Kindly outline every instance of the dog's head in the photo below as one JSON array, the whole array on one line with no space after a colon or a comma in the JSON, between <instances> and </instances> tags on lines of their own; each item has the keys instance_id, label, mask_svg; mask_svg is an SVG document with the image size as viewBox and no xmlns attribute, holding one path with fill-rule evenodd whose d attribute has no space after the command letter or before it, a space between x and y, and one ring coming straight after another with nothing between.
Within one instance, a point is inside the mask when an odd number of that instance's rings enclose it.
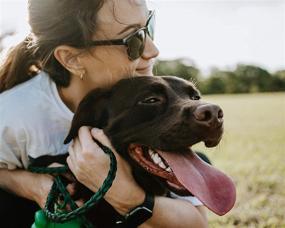
<instances>
[{"instance_id":1,"label":"dog's head","mask_svg":"<svg viewBox=\"0 0 285 228\"><path fill-rule=\"evenodd\" d=\"M147 191L157 194L164 194L166 188L177 193L186 195L190 192L195 195L207 206L218 214L223 214L233 206L235 193L231 181L223 174L201 160L191 151L190 146L202 141L209 147L216 146L222 137L223 129L223 112L219 106L201 101L199 92L192 83L179 78L170 76L156 77L143 76L126 79L120 81L110 89L97 89L89 93L81 102L75 114L70 131L66 139L65 144L77 136L79 128L83 125L102 128L119 154L131 164L134 175L138 183ZM231 197L222 196L226 194ZM223 200L228 202L217 202Z\"/></svg>"}]
</instances>

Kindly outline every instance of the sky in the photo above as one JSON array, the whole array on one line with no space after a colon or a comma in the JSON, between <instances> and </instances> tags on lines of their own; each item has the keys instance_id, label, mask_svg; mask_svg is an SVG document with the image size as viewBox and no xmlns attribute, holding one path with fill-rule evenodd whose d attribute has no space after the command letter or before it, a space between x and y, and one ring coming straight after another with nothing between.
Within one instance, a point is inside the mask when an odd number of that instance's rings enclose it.
<instances>
[{"instance_id":1,"label":"sky","mask_svg":"<svg viewBox=\"0 0 285 228\"><path fill-rule=\"evenodd\" d=\"M218 67L222 69L233 69L238 63L258 65L272 72L285 68L285 0L183 0L152 0L149 5L156 9L156 31L155 41L160 51L160 59L187 58L194 64L204 72L208 72L214 67ZM0 32L12 30L16 30L18 34L12 38L7 38L3 43L6 47L23 39L30 29L27 23L26 0L0 0Z\"/></svg>"}]
</instances>

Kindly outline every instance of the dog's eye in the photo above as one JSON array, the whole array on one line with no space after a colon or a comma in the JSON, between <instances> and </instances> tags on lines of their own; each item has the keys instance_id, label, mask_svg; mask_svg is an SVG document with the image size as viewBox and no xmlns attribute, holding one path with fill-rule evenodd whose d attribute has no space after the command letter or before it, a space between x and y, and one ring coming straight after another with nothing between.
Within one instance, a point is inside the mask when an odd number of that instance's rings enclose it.
<instances>
[{"instance_id":1,"label":"dog's eye","mask_svg":"<svg viewBox=\"0 0 285 228\"><path fill-rule=\"evenodd\" d=\"M198 95L193 95L189 97L191 98L189 99L194 100L200 100L201 97Z\"/></svg>"},{"instance_id":2,"label":"dog's eye","mask_svg":"<svg viewBox=\"0 0 285 228\"><path fill-rule=\"evenodd\" d=\"M147 98L146 98L143 100L138 103L140 104L152 104L162 101L158 98L154 97L149 97Z\"/></svg>"}]
</instances>

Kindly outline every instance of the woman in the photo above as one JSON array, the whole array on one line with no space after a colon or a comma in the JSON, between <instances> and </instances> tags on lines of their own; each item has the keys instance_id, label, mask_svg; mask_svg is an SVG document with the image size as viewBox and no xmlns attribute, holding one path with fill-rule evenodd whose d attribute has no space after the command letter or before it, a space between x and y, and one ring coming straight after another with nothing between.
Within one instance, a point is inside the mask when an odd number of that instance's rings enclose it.
<instances>
[{"instance_id":1,"label":"woman","mask_svg":"<svg viewBox=\"0 0 285 228\"><path fill-rule=\"evenodd\" d=\"M1 125L0 168L0 187L28 200L36 202L40 207L44 206L46 198L52 184L53 178L49 175L35 174L22 170L28 166L29 156L34 158L41 155L49 154L53 155L66 152L68 148L62 145L63 140L67 133L73 114L82 98L92 89L111 86L120 79L132 75L138 76L145 75L151 75L155 57L159 54L150 36L152 32L143 26L149 25L153 15L149 14L144 0L84 0L79 2L74 0L47 0L43 1L29 0L29 21L32 31L31 35L12 50L1 68L0 75L1 107L0 114L3 120ZM78 180L95 192L101 184L109 168L109 159L93 140L94 138L111 147L110 143L101 130L82 127L79 132L79 136L69 148L70 155L67 160L71 170ZM155 196L155 203L153 213L150 219L146 220L140 227L206 227L206 220L202 207L195 207L187 201ZM145 193L136 183L131 174L128 164L116 154L118 162L118 169L116 178L111 188L104 197L113 207L116 211L123 215L144 201ZM34 218L25 214L22 218L12 222L12 217L18 217L26 210L27 201L21 204L18 198L1 190L1 203L1 224L6 224L4 219L8 220L10 226L20 220L20 227L25 227L23 218L30 219L27 224ZM17 205L24 205L22 211L14 215ZM127 42L115 42L111 40L127 38ZM73 187L70 183L68 190L73 192ZM10 212L8 205L13 205Z\"/></svg>"}]
</instances>

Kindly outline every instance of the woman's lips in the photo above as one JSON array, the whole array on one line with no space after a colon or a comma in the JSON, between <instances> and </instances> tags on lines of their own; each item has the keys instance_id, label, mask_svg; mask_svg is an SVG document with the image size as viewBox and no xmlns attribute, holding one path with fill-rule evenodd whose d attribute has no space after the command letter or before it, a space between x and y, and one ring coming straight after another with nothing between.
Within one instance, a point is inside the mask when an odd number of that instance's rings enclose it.
<instances>
[{"instance_id":1,"label":"woman's lips","mask_svg":"<svg viewBox=\"0 0 285 228\"><path fill-rule=\"evenodd\" d=\"M153 65L149 65L149 66L138 68L136 69L137 73L138 71L139 73L152 71Z\"/></svg>"}]
</instances>

